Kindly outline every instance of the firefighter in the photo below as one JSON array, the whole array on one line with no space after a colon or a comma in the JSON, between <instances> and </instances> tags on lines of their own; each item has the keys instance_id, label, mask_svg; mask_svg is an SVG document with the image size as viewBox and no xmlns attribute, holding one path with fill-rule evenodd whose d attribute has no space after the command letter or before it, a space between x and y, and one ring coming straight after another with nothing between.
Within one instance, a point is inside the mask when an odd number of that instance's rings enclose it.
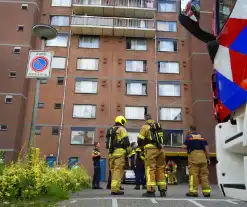
<instances>
[{"instance_id":1,"label":"firefighter","mask_svg":"<svg viewBox=\"0 0 247 207\"><path fill-rule=\"evenodd\" d=\"M177 180L176 176L177 166L175 162L171 160L169 160L166 166L166 170L168 175L168 184L175 184L175 185L177 184Z\"/></svg>"},{"instance_id":2,"label":"firefighter","mask_svg":"<svg viewBox=\"0 0 247 207\"><path fill-rule=\"evenodd\" d=\"M136 152L135 155L135 164L136 174L135 172L136 178L136 185L134 189L136 190L140 190L140 185L142 185L142 189L146 189L146 183L145 172L145 168L144 159L145 159L143 150L141 148L137 147L135 151Z\"/></svg>"},{"instance_id":3,"label":"firefighter","mask_svg":"<svg viewBox=\"0 0 247 207\"><path fill-rule=\"evenodd\" d=\"M92 152L92 156L94 169L94 172L92 184L92 189L103 189L100 186L100 173L101 175L100 163L101 155L99 150L100 146L101 145L97 142L94 143L94 148Z\"/></svg>"},{"instance_id":4,"label":"firefighter","mask_svg":"<svg viewBox=\"0 0 247 207\"><path fill-rule=\"evenodd\" d=\"M115 123L113 127L109 129L108 128L106 139L107 137L107 142L106 144L110 154L111 154L110 163L110 168L112 173L111 188L111 194L114 195L122 195L125 193L124 192L120 190L121 180L123 178L124 172L125 162L126 152L129 151L130 144L127 131L126 132L125 126L127 123L127 121L124 116L117 116L115 119Z\"/></svg>"},{"instance_id":5,"label":"firefighter","mask_svg":"<svg viewBox=\"0 0 247 207\"><path fill-rule=\"evenodd\" d=\"M146 124L145 124L141 127L140 132L138 136L138 145L140 148L144 148L145 162L146 181L147 185L147 192L142 195L144 197L155 197L156 182L157 180L157 185L159 186L160 192L160 196L165 198L166 194L166 190L165 173L164 174L165 168L165 155L161 145L156 141L162 139L162 143L163 145L164 141L163 131L159 123L155 123L150 114L146 114L145 116ZM159 137L154 137L154 134L158 136Z\"/></svg>"},{"instance_id":6,"label":"firefighter","mask_svg":"<svg viewBox=\"0 0 247 207\"><path fill-rule=\"evenodd\" d=\"M189 174L189 191L186 195L186 196L191 197L198 197L198 180L199 178L202 186L202 190L204 197L210 197L211 191L211 190L208 178L209 172L208 168L208 164L210 164L209 153L209 149L207 140L200 135L196 130L196 126L191 126L190 129L191 130L190 135L187 135L184 143L182 147L182 148L187 149L188 154Z\"/></svg>"},{"instance_id":7,"label":"firefighter","mask_svg":"<svg viewBox=\"0 0 247 207\"><path fill-rule=\"evenodd\" d=\"M136 176L135 160L136 150L135 152L136 147L136 143L134 142L131 143L131 148L132 150L128 157L129 157L130 164L129 165L131 170L133 170Z\"/></svg>"}]
</instances>

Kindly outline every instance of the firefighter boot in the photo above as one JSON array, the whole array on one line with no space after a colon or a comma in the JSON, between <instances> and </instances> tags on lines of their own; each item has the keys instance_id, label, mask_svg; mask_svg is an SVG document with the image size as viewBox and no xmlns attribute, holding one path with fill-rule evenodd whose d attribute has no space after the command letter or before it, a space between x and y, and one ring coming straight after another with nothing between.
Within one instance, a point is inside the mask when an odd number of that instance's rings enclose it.
<instances>
[{"instance_id":1,"label":"firefighter boot","mask_svg":"<svg viewBox=\"0 0 247 207\"><path fill-rule=\"evenodd\" d=\"M111 195L123 195L125 193L123 191L120 191L116 192L111 192Z\"/></svg>"},{"instance_id":2,"label":"firefighter boot","mask_svg":"<svg viewBox=\"0 0 247 207\"><path fill-rule=\"evenodd\" d=\"M134 189L136 190L140 190L140 185L136 185Z\"/></svg>"},{"instance_id":3,"label":"firefighter boot","mask_svg":"<svg viewBox=\"0 0 247 207\"><path fill-rule=\"evenodd\" d=\"M204 197L210 197L212 195L209 193L203 193Z\"/></svg>"},{"instance_id":4,"label":"firefighter boot","mask_svg":"<svg viewBox=\"0 0 247 207\"><path fill-rule=\"evenodd\" d=\"M144 185L143 184L142 189L147 189L146 185Z\"/></svg>"},{"instance_id":5,"label":"firefighter boot","mask_svg":"<svg viewBox=\"0 0 247 207\"><path fill-rule=\"evenodd\" d=\"M185 194L187 195L185 196L190 197L198 197L198 193L195 193L189 192Z\"/></svg>"},{"instance_id":6,"label":"firefighter boot","mask_svg":"<svg viewBox=\"0 0 247 207\"><path fill-rule=\"evenodd\" d=\"M166 197L166 190L161 190L160 193L160 197Z\"/></svg>"},{"instance_id":7,"label":"firefighter boot","mask_svg":"<svg viewBox=\"0 0 247 207\"><path fill-rule=\"evenodd\" d=\"M147 192L142 194L142 197L156 197L155 194L155 192L153 192L147 191Z\"/></svg>"}]
</instances>

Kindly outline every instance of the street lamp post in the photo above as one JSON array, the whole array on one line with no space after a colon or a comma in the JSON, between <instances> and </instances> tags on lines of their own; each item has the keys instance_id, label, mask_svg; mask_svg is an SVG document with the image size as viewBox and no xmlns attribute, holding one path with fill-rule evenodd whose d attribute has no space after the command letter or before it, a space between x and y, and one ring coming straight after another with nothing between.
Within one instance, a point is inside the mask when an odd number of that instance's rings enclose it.
<instances>
[{"instance_id":1,"label":"street lamp post","mask_svg":"<svg viewBox=\"0 0 247 207\"><path fill-rule=\"evenodd\" d=\"M49 25L34 25L32 29L32 33L34 36L38 36L42 41L41 50L44 51L45 49L45 43L48 39L49 40L53 39L57 37L57 33L56 29ZM36 82L35 96L33 108L32 117L31 127L29 140L28 149L30 149L31 145L32 145L35 133L36 127L36 123L38 111L39 94L40 90L40 79L38 78L37 77Z\"/></svg>"}]
</instances>

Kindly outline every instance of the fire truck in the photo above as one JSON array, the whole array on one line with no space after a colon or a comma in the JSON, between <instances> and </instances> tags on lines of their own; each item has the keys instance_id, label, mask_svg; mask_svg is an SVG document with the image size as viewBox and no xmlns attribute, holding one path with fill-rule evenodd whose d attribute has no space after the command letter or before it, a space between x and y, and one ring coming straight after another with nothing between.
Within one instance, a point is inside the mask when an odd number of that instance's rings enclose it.
<instances>
[{"instance_id":1,"label":"fire truck","mask_svg":"<svg viewBox=\"0 0 247 207\"><path fill-rule=\"evenodd\" d=\"M217 165L216 164L218 184L223 195L229 197L242 200L247 201L247 109L247 0L213 0L213 28L212 33L204 30L200 27L200 1L209 1L207 0L181 0L181 4L179 16L179 21L183 27L195 37L207 45L209 55L212 61L214 67L214 71L212 75L212 88L214 112L214 116L218 123L215 128L216 151Z\"/></svg>"}]
</instances>

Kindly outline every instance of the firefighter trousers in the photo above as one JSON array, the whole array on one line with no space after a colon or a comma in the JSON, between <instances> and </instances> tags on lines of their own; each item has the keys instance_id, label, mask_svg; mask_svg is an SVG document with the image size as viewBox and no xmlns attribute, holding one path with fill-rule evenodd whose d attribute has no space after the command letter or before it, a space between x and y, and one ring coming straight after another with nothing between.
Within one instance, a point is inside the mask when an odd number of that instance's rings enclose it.
<instances>
[{"instance_id":1,"label":"firefighter trousers","mask_svg":"<svg viewBox=\"0 0 247 207\"><path fill-rule=\"evenodd\" d=\"M115 156L113 155L110 159L110 167L112 176L111 185L111 192L116 192L120 191L120 187L122 178L124 173L125 159L125 154L121 155L117 155Z\"/></svg>"},{"instance_id":2,"label":"firefighter trousers","mask_svg":"<svg viewBox=\"0 0 247 207\"><path fill-rule=\"evenodd\" d=\"M208 178L209 174L209 173L206 156L204 151L202 150L195 150L190 153L188 158L189 166L189 192L192 193L198 194L198 186L199 180L200 180L202 187L202 191L204 195L210 194L211 192L211 190Z\"/></svg>"},{"instance_id":3,"label":"firefighter trousers","mask_svg":"<svg viewBox=\"0 0 247 207\"><path fill-rule=\"evenodd\" d=\"M144 154L145 152L145 159L146 177L147 191L150 192L155 192L156 184L156 180L158 185L160 190L166 190L166 186L165 175L164 170L165 172L165 155L163 149L153 148L146 148Z\"/></svg>"}]
</instances>

